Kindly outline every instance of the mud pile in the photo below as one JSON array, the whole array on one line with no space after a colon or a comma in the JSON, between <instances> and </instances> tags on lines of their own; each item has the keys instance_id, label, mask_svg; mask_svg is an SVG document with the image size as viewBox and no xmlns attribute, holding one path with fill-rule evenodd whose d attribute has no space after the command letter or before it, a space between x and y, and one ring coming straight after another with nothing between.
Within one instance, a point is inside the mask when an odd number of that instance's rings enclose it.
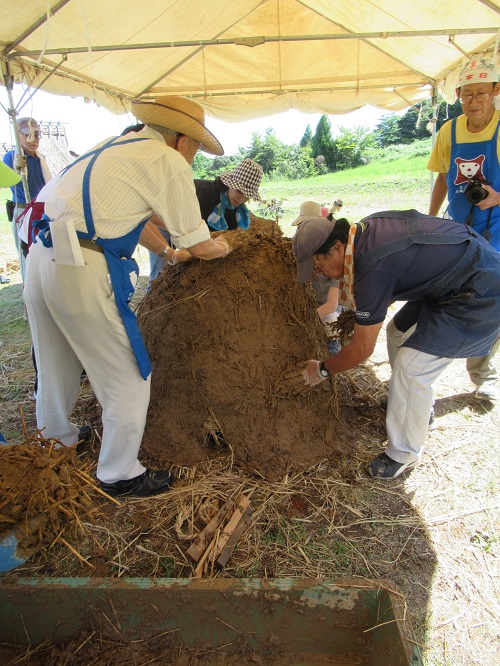
<instances>
[{"instance_id":1,"label":"mud pile","mask_svg":"<svg viewBox=\"0 0 500 666\"><path fill-rule=\"evenodd\" d=\"M312 288L295 282L295 262L290 239L284 238L277 224L268 220L254 219L248 231L227 231L229 243L240 246L226 258L212 261L197 260L162 271L138 309L139 322L153 365L151 397L142 451L158 464L188 466L225 453L233 457L236 465L249 472L256 472L268 478L275 478L291 467L308 467L326 458L345 456L349 449L348 427L335 398L347 391L341 377L327 381L300 397L292 397L285 376L300 362L310 358L321 359L328 357L325 334L316 312L316 303Z\"/></svg>"}]
</instances>

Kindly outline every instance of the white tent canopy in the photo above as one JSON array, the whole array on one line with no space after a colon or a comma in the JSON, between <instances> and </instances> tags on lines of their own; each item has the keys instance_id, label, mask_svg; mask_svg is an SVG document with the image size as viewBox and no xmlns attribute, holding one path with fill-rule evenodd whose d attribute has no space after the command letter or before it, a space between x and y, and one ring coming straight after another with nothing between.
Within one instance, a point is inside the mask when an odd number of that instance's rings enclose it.
<instances>
[{"instance_id":1,"label":"white tent canopy","mask_svg":"<svg viewBox=\"0 0 500 666\"><path fill-rule=\"evenodd\" d=\"M457 74L466 57L479 55L489 59L497 55L500 3L495 0L410 0L230 0L149 0L143 4L132 0L19 0L10 3L0 22L1 64L0 84L21 83L56 94L86 97L117 114L130 110L130 99L171 94L193 97L203 105L209 115L230 122L266 116L293 108L303 112L334 114L347 112L369 104L397 112L440 91L452 102Z\"/></svg>"}]
</instances>

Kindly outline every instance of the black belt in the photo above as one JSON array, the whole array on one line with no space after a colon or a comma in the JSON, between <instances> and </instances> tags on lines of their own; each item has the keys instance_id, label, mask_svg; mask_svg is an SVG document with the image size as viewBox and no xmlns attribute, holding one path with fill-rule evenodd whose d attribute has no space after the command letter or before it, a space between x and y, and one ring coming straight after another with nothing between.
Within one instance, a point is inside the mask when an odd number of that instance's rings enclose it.
<instances>
[{"instance_id":1,"label":"black belt","mask_svg":"<svg viewBox=\"0 0 500 666\"><path fill-rule=\"evenodd\" d=\"M96 243L88 239L78 238L80 246L100 253L104 253L104 251L102 247Z\"/></svg>"}]
</instances>

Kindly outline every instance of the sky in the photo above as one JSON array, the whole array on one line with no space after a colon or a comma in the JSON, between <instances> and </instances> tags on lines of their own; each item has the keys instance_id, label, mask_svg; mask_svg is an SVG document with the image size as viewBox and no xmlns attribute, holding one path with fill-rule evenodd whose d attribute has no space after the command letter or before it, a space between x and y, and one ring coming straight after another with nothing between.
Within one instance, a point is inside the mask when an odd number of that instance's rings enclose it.
<instances>
[{"instance_id":1,"label":"sky","mask_svg":"<svg viewBox=\"0 0 500 666\"><path fill-rule=\"evenodd\" d=\"M83 153L105 138L119 134L125 127L136 122L134 117L129 114L117 116L91 102L86 104L83 99L58 96L38 91L19 112L18 117L31 116L40 121L61 122L65 126L69 149L79 154ZM306 114L293 110L264 118L237 123L223 122L207 116L206 125L222 144L226 155L237 153L239 147L249 148L252 133L256 132L262 135L267 128L273 128L278 138L285 144L296 144L301 140L308 123L313 133L322 114ZM335 116L329 116L334 137L338 127L346 127L367 126L373 129L383 115L388 112L368 106L351 113ZM7 114L8 100L5 88L0 87L0 103L4 106L0 110L0 144L5 143L9 145L14 143ZM19 86L15 86L13 91L14 103L18 105L23 89Z\"/></svg>"}]
</instances>

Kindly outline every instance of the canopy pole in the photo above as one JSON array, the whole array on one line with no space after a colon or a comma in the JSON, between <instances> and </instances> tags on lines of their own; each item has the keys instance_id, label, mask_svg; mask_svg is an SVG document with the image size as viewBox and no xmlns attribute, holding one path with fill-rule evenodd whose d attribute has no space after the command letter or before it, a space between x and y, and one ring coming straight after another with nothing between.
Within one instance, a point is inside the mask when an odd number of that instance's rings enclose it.
<instances>
[{"instance_id":1,"label":"canopy pole","mask_svg":"<svg viewBox=\"0 0 500 666\"><path fill-rule=\"evenodd\" d=\"M432 114L433 112L431 123L432 123L431 140L431 152L434 147L436 139L437 114L438 110L437 105L437 89L434 84L432 87L431 101L432 99ZM433 189L434 181L434 172L430 170L430 184L429 207L431 201Z\"/></svg>"},{"instance_id":2,"label":"canopy pole","mask_svg":"<svg viewBox=\"0 0 500 666\"><path fill-rule=\"evenodd\" d=\"M13 125L15 137L16 151L19 156L24 154L20 143L18 125L16 115L17 117L17 111L16 111L12 93L13 83L13 77L8 72L5 76L5 86L7 91L8 101L8 114L10 117ZM27 167L20 171L26 202L27 203L31 202L31 198L29 190L27 172Z\"/></svg>"}]
</instances>

